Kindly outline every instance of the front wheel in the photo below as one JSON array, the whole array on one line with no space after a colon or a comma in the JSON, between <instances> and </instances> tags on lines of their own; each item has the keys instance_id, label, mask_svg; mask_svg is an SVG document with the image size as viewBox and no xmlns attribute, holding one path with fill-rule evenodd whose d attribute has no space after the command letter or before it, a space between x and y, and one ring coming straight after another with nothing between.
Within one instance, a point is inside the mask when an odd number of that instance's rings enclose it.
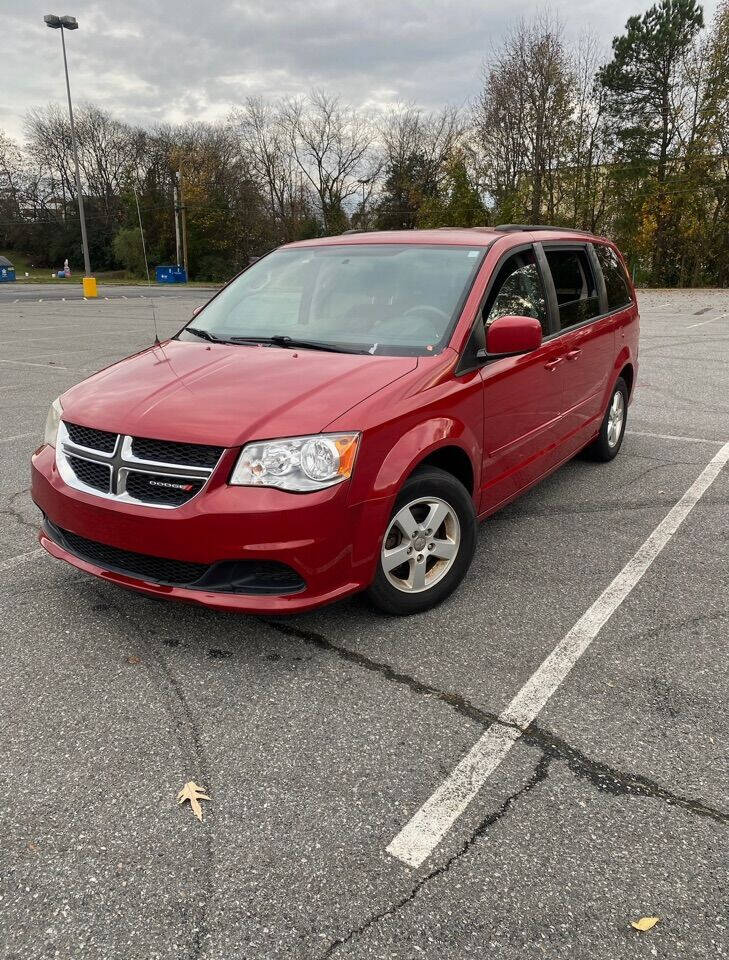
<instances>
[{"instance_id":1,"label":"front wheel","mask_svg":"<svg viewBox=\"0 0 729 960\"><path fill-rule=\"evenodd\" d=\"M387 614L406 615L422 612L438 604L453 592L463 579L471 563L476 543L476 518L472 499L463 485L449 473L434 467L424 467L417 470L405 483L397 499L382 542L376 576L368 594L372 602Z\"/></svg>"},{"instance_id":2,"label":"front wheel","mask_svg":"<svg viewBox=\"0 0 729 960\"><path fill-rule=\"evenodd\" d=\"M588 452L594 459L605 462L612 460L618 453L622 444L626 425L628 398L628 391L627 386L623 378L619 377L614 385L610 400L597 438L588 448Z\"/></svg>"}]
</instances>

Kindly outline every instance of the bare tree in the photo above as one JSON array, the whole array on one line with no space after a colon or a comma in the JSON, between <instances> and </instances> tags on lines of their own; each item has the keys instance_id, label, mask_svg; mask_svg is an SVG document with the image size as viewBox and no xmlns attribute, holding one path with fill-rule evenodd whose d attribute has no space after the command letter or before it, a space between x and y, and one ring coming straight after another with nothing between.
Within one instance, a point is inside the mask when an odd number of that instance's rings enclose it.
<instances>
[{"instance_id":1,"label":"bare tree","mask_svg":"<svg viewBox=\"0 0 729 960\"><path fill-rule=\"evenodd\" d=\"M276 239L283 242L295 239L300 235L303 224L310 216L309 181L304 182L303 175L294 157L290 142L290 133L278 107L271 106L259 98L250 97L242 107L233 110L228 121L238 138L240 151L266 200Z\"/></svg>"},{"instance_id":2,"label":"bare tree","mask_svg":"<svg viewBox=\"0 0 729 960\"><path fill-rule=\"evenodd\" d=\"M397 104L382 117L379 126L384 155L383 160L384 183L378 206L378 220L382 226L393 228L412 228L416 225L419 211L425 201L436 194L447 175L448 163L463 144L465 124L458 108L448 106L437 112L428 113L413 104Z\"/></svg>"},{"instance_id":3,"label":"bare tree","mask_svg":"<svg viewBox=\"0 0 729 960\"><path fill-rule=\"evenodd\" d=\"M325 233L338 232L348 222L344 203L358 192L360 179L368 180L377 175L380 165L373 151L375 132L369 117L323 92L314 91L306 99L291 99L282 104L281 117L295 161L316 194Z\"/></svg>"},{"instance_id":4,"label":"bare tree","mask_svg":"<svg viewBox=\"0 0 729 960\"><path fill-rule=\"evenodd\" d=\"M551 175L558 161L563 155L573 121L575 93L575 78L563 40L561 23L546 12L529 21L521 21L495 53L490 64L485 68L484 87L476 105L474 118L482 159L482 168L488 190L509 213L525 208L531 222L540 223L544 212L553 215L557 200ZM528 201L523 200L525 181L528 181Z\"/></svg>"},{"instance_id":5,"label":"bare tree","mask_svg":"<svg viewBox=\"0 0 729 960\"><path fill-rule=\"evenodd\" d=\"M459 109L448 105L438 112L427 113L413 104L398 104L385 115L380 125L380 133L384 146L386 164L391 167L403 166L412 156L418 156L433 182L442 176L445 162L454 152L464 135L464 122Z\"/></svg>"},{"instance_id":6,"label":"bare tree","mask_svg":"<svg viewBox=\"0 0 729 960\"><path fill-rule=\"evenodd\" d=\"M568 167L570 174L567 178L571 201L571 220L573 226L595 231L605 213L608 189L608 179L605 175L605 168L609 158L604 126L605 113L604 92L601 86L595 84L595 76L606 57L596 36L586 31L580 37L572 57L572 67L575 80L575 108L569 148L562 165Z\"/></svg>"}]
</instances>

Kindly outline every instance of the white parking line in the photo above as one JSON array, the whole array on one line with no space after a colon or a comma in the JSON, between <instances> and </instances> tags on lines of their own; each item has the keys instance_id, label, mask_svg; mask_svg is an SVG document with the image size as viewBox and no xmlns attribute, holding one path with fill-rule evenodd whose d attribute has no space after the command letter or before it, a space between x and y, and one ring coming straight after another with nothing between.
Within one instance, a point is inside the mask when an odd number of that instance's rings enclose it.
<instances>
[{"instance_id":1,"label":"white parking line","mask_svg":"<svg viewBox=\"0 0 729 960\"><path fill-rule=\"evenodd\" d=\"M439 843L472 801L487 779L502 762L528 726L533 722L612 615L628 596L675 534L683 522L729 461L729 442L724 444L690 487L610 584L554 649L519 691L497 721L482 736L388 846L387 852L411 867L419 867Z\"/></svg>"},{"instance_id":2,"label":"white parking line","mask_svg":"<svg viewBox=\"0 0 729 960\"><path fill-rule=\"evenodd\" d=\"M30 552L12 557L4 561L0 561L0 573L13 568L21 564L37 558L43 555L49 556L43 548L38 548Z\"/></svg>"},{"instance_id":3,"label":"white parking line","mask_svg":"<svg viewBox=\"0 0 729 960\"><path fill-rule=\"evenodd\" d=\"M7 437L0 437L0 443L6 443L17 440L38 435L38 430L20 434Z\"/></svg>"},{"instance_id":4,"label":"white parking line","mask_svg":"<svg viewBox=\"0 0 729 960\"><path fill-rule=\"evenodd\" d=\"M659 433L647 432L636 430L626 430L626 434L635 436L674 441L680 441L698 443L706 443L721 446L726 441L682 435L663 434Z\"/></svg>"},{"instance_id":5,"label":"white parking line","mask_svg":"<svg viewBox=\"0 0 729 960\"><path fill-rule=\"evenodd\" d=\"M37 367L42 367L48 369L69 370L70 368L60 365L17 360L0 359L0 363L15 365L23 365Z\"/></svg>"},{"instance_id":6,"label":"white parking line","mask_svg":"<svg viewBox=\"0 0 729 960\"><path fill-rule=\"evenodd\" d=\"M729 316L729 313L724 313L720 315L700 322L699 322L688 325L685 329L689 329L701 326L715 322Z\"/></svg>"}]
</instances>

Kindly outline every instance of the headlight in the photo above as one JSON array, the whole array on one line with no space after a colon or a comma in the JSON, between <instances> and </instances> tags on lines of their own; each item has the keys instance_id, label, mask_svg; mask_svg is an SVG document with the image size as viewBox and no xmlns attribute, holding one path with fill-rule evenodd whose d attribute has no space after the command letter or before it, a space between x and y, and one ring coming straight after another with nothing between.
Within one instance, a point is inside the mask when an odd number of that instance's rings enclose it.
<instances>
[{"instance_id":1,"label":"headlight","mask_svg":"<svg viewBox=\"0 0 729 960\"><path fill-rule=\"evenodd\" d=\"M63 412L59 397L51 404L46 420L44 436L44 443L55 446L56 442L59 424Z\"/></svg>"},{"instance_id":2,"label":"headlight","mask_svg":"<svg viewBox=\"0 0 729 960\"><path fill-rule=\"evenodd\" d=\"M249 443L241 451L230 481L234 485L266 486L292 491L303 492L323 489L347 479L352 473L360 438L358 433L343 434L326 434Z\"/></svg>"}]
</instances>

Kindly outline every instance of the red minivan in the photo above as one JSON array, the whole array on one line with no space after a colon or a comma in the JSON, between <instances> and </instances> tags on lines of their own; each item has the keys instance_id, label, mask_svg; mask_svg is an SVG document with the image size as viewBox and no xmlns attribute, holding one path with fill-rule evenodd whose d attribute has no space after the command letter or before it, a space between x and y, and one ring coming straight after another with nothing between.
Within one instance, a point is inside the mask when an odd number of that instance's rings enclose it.
<instances>
[{"instance_id":1,"label":"red minivan","mask_svg":"<svg viewBox=\"0 0 729 960\"><path fill-rule=\"evenodd\" d=\"M44 443L33 456L32 494L44 517L40 541L48 552L89 573L140 592L238 611L284 613L306 610L365 589L376 606L393 615L425 611L448 596L465 576L475 549L477 524L587 446L599 460L610 461L620 450L637 371L639 317L634 290L620 254L610 242L586 233L552 227L507 225L497 227L351 234L285 245L258 261L221 290L177 335L101 371L59 397L50 407Z\"/></svg>"}]
</instances>

